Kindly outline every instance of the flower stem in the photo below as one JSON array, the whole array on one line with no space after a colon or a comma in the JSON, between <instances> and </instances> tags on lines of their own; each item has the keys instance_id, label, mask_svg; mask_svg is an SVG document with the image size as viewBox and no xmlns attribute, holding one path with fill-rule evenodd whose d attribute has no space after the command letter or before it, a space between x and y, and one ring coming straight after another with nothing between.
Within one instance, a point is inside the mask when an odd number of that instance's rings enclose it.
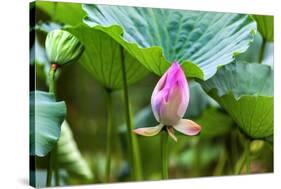
<instances>
[{"instance_id":1,"label":"flower stem","mask_svg":"<svg viewBox=\"0 0 281 189\"><path fill-rule=\"evenodd\" d=\"M52 151L51 151L49 155L49 159L47 173L47 177L46 184L47 186L51 186L52 176L53 168L55 172L56 184L59 184L59 176L57 168L57 163L55 157L56 159L56 154L57 148L56 145ZM55 93L55 74L58 68L58 65L56 64L51 64L51 67L49 73L49 93Z\"/></svg>"},{"instance_id":2,"label":"flower stem","mask_svg":"<svg viewBox=\"0 0 281 189\"><path fill-rule=\"evenodd\" d=\"M55 92L55 85L56 87L55 82L55 74L58 68L58 65L56 64L51 64L51 67L49 73L49 92L54 94Z\"/></svg>"},{"instance_id":3,"label":"flower stem","mask_svg":"<svg viewBox=\"0 0 281 189\"><path fill-rule=\"evenodd\" d=\"M140 180L142 179L142 175L140 161L139 148L136 137L135 136L132 131L133 131L133 127L132 122L131 113L129 101L128 87L127 80L126 71L125 60L124 49L120 47L121 55L122 77L123 81L123 89L125 104L126 123L127 127L128 148L129 153L129 157L131 165L131 171L132 175L135 180Z\"/></svg>"},{"instance_id":4,"label":"flower stem","mask_svg":"<svg viewBox=\"0 0 281 189\"><path fill-rule=\"evenodd\" d=\"M107 134L106 151L106 182L109 182L110 180L111 161L111 157L112 141L111 142L112 136L112 97L111 90L106 90L107 96L107 102L106 100L107 106Z\"/></svg>"},{"instance_id":5,"label":"flower stem","mask_svg":"<svg viewBox=\"0 0 281 189\"><path fill-rule=\"evenodd\" d=\"M161 133L161 151L162 165L161 163L162 167L162 179L168 179L168 134L164 129Z\"/></svg>"}]
</instances>

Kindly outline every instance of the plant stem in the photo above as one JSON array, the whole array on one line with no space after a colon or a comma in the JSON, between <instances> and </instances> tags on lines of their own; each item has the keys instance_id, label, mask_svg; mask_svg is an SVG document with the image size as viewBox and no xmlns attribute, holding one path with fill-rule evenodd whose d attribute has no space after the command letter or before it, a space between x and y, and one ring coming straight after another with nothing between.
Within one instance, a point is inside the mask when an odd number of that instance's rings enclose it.
<instances>
[{"instance_id":1,"label":"plant stem","mask_svg":"<svg viewBox=\"0 0 281 189\"><path fill-rule=\"evenodd\" d=\"M247 137L245 142L246 144L244 146L244 151L241 157L238 161L236 165L235 174L240 174L244 166L245 167L246 165L246 173L249 174L250 172L250 163L251 165L250 158L251 158L250 155L250 139L247 139Z\"/></svg>"},{"instance_id":2,"label":"plant stem","mask_svg":"<svg viewBox=\"0 0 281 189\"><path fill-rule=\"evenodd\" d=\"M264 56L264 52L265 54L264 50L265 52L266 40L264 39L262 39L262 43L261 48L259 54L259 63L262 63Z\"/></svg>"},{"instance_id":3,"label":"plant stem","mask_svg":"<svg viewBox=\"0 0 281 189\"><path fill-rule=\"evenodd\" d=\"M123 81L123 89L125 104L126 123L127 127L128 148L129 154L129 158L131 162L131 173L133 174L133 178L136 180L140 180L142 179L142 175L140 161L139 151L139 147L135 136L132 131L133 131L133 127L132 123L130 106L129 101L128 87L127 80L126 71L125 60L124 49L120 47L121 55L122 77Z\"/></svg>"},{"instance_id":4,"label":"plant stem","mask_svg":"<svg viewBox=\"0 0 281 189\"><path fill-rule=\"evenodd\" d=\"M52 151L51 151L49 155L49 159L47 173L47 177L46 184L47 186L51 186L52 177L52 173L54 167L55 168L55 170L56 184L60 182L56 180L58 179L59 181L59 176L57 172L57 165L53 165L57 163L53 162L55 161L56 151L56 145ZM55 93L55 74L58 67L58 65L56 64L51 64L51 67L49 73L49 93Z\"/></svg>"},{"instance_id":5,"label":"plant stem","mask_svg":"<svg viewBox=\"0 0 281 189\"><path fill-rule=\"evenodd\" d=\"M54 164L55 180L55 186L60 186L60 178L59 173L58 162L56 158L57 157L58 149L58 145L57 145L53 148L55 149L51 152L53 155L54 159L52 160Z\"/></svg>"},{"instance_id":6,"label":"plant stem","mask_svg":"<svg viewBox=\"0 0 281 189\"><path fill-rule=\"evenodd\" d=\"M250 170L251 161L250 146L251 141L248 139L246 139L245 149L246 157L246 162L245 160L246 168L246 173L249 174L250 174L251 171Z\"/></svg>"},{"instance_id":7,"label":"plant stem","mask_svg":"<svg viewBox=\"0 0 281 189\"><path fill-rule=\"evenodd\" d=\"M49 73L49 92L54 94L55 92L55 85L56 87L55 82L55 74L58 68L58 65L56 64L51 64L51 67Z\"/></svg>"},{"instance_id":8,"label":"plant stem","mask_svg":"<svg viewBox=\"0 0 281 189\"><path fill-rule=\"evenodd\" d=\"M161 163L162 167L162 179L168 179L168 135L167 131L163 130L161 133L161 151L162 165Z\"/></svg>"},{"instance_id":9,"label":"plant stem","mask_svg":"<svg viewBox=\"0 0 281 189\"><path fill-rule=\"evenodd\" d=\"M225 150L223 150L225 149L221 150L217 165L216 166L213 174L214 176L218 176L223 175L223 173L225 165L227 158L227 156L225 154Z\"/></svg>"},{"instance_id":10,"label":"plant stem","mask_svg":"<svg viewBox=\"0 0 281 189\"><path fill-rule=\"evenodd\" d=\"M110 180L111 161L111 157L112 141L111 142L112 136L112 99L111 90L106 90L107 96L107 102L106 100L107 106L107 135L106 152L106 182L109 182Z\"/></svg>"},{"instance_id":11,"label":"plant stem","mask_svg":"<svg viewBox=\"0 0 281 189\"><path fill-rule=\"evenodd\" d=\"M48 164L47 175L46 186L49 187L51 186L52 176L53 161L53 155L50 151L49 158L48 157L49 161Z\"/></svg>"}]
</instances>

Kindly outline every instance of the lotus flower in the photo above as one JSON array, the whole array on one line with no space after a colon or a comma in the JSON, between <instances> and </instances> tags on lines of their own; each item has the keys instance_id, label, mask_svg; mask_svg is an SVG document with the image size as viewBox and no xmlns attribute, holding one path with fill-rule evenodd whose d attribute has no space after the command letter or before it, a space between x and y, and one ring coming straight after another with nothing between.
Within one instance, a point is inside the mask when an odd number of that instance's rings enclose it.
<instances>
[{"instance_id":1,"label":"lotus flower","mask_svg":"<svg viewBox=\"0 0 281 189\"><path fill-rule=\"evenodd\" d=\"M174 134L174 129L186 135L196 135L200 132L201 128L199 125L191 120L186 119L182 119L187 109L189 101L189 90L188 83L186 79L185 75L179 63L175 61L165 73L158 82L152 94L151 100L151 104L154 116L159 123L157 126L140 128L134 130L135 133L140 135L147 136L153 136L157 134L162 130L166 130L171 138L172 137L176 142L177 140Z\"/></svg>"}]
</instances>

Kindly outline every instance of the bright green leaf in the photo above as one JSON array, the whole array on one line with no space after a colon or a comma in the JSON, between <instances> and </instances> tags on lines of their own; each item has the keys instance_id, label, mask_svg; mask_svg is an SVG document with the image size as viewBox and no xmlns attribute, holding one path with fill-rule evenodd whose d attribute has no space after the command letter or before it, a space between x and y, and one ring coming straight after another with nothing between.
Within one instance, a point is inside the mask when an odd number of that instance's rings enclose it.
<instances>
[{"instance_id":1,"label":"bright green leaf","mask_svg":"<svg viewBox=\"0 0 281 189\"><path fill-rule=\"evenodd\" d=\"M61 125L65 117L66 113L66 106L64 101L56 102L54 95L46 92L40 91L30 92L30 154L38 156L44 156L48 154L52 150L54 146L57 142L60 136L61 129Z\"/></svg>"},{"instance_id":2,"label":"bright green leaf","mask_svg":"<svg viewBox=\"0 0 281 189\"><path fill-rule=\"evenodd\" d=\"M50 20L49 21L59 22L65 24L75 25L81 23L84 16L86 15L84 11L83 11L80 3L73 3L57 2L37 1L36 4L36 8L39 9L44 12L48 15Z\"/></svg>"},{"instance_id":3,"label":"bright green leaf","mask_svg":"<svg viewBox=\"0 0 281 189\"><path fill-rule=\"evenodd\" d=\"M258 29L259 31L262 35L267 41L271 41L271 43L274 39L274 18L273 16L259 15L253 15L254 19L257 21Z\"/></svg>"},{"instance_id":4,"label":"bright green leaf","mask_svg":"<svg viewBox=\"0 0 281 189\"><path fill-rule=\"evenodd\" d=\"M220 68L216 75L207 81L202 83L203 88L229 113L243 131L249 136L253 138L263 138L273 134L273 71L269 66L261 64L251 63L253 64L241 63L234 63Z\"/></svg>"},{"instance_id":5,"label":"bright green leaf","mask_svg":"<svg viewBox=\"0 0 281 189\"><path fill-rule=\"evenodd\" d=\"M144 77L147 73L147 71L143 65L141 64L126 51L113 39L101 31L90 27L86 25L78 25L80 26L66 28L66 30L76 36L84 45L85 49L83 54L80 59L81 65L95 78L104 86L111 89L118 89L123 87L122 76L122 67L121 63L124 59L125 64L127 80L128 84L132 84L138 81Z\"/></svg>"},{"instance_id":6,"label":"bright green leaf","mask_svg":"<svg viewBox=\"0 0 281 189\"><path fill-rule=\"evenodd\" d=\"M188 77L194 77L202 79L207 79L214 75L218 66L227 64L231 62L237 54L244 52L248 47L256 31L256 24L252 18L247 15L242 14L220 13L215 13L207 12L144 8L129 7L100 5L83 5L83 9L86 11L87 15L84 22L111 37L121 45L134 57L148 69L158 75L162 75L169 66L172 61L177 60L183 63L183 67Z\"/></svg>"},{"instance_id":7,"label":"bright green leaf","mask_svg":"<svg viewBox=\"0 0 281 189\"><path fill-rule=\"evenodd\" d=\"M66 170L71 178L78 178L82 179L89 180L93 179L93 175L89 166L85 160L82 156L73 137L72 131L71 130L67 122L65 121L64 121L61 127L61 136L58 142L57 151L57 159L59 163L60 168L62 168Z\"/></svg>"}]
</instances>

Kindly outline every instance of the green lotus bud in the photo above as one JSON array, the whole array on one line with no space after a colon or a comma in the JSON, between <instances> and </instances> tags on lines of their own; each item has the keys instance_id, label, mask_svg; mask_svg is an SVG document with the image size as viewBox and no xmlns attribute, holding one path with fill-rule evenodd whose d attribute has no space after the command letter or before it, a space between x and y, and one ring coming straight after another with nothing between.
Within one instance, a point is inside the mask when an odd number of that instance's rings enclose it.
<instances>
[{"instance_id":1,"label":"green lotus bud","mask_svg":"<svg viewBox=\"0 0 281 189\"><path fill-rule=\"evenodd\" d=\"M264 141L262 140L255 140L251 142L250 145L250 151L253 153L255 153L262 149L262 148L264 145Z\"/></svg>"},{"instance_id":2,"label":"green lotus bud","mask_svg":"<svg viewBox=\"0 0 281 189\"><path fill-rule=\"evenodd\" d=\"M52 64L57 64L61 65L77 61L80 57L84 49L84 48L80 41L75 36L68 32L63 30L54 30L48 33L45 43L46 52L49 60Z\"/></svg>"}]
</instances>

